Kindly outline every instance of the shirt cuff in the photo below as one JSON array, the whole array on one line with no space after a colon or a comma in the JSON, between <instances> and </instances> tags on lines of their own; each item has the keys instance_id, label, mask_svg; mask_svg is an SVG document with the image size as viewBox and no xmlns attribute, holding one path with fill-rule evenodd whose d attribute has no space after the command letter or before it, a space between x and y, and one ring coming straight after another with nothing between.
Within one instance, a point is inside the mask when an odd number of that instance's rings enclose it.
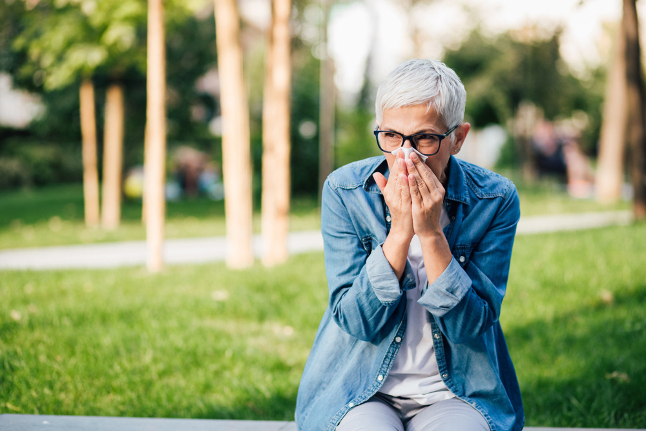
<instances>
[{"instance_id":1,"label":"shirt cuff","mask_svg":"<svg viewBox=\"0 0 646 431\"><path fill-rule=\"evenodd\" d=\"M415 287L415 277L412 269L407 259L401 283L399 281L390 264L385 256L381 244L371 252L366 262L367 275L375 294L380 301L385 304L390 304L399 300L403 291L411 289Z\"/></svg>"},{"instance_id":2,"label":"shirt cuff","mask_svg":"<svg viewBox=\"0 0 646 431\"><path fill-rule=\"evenodd\" d=\"M419 304L423 306L432 314L436 316L441 317L451 310L458 304L471 288L472 282L464 270L456 260L452 258L451 262L439 277L431 284L427 283L418 302Z\"/></svg>"}]
</instances>

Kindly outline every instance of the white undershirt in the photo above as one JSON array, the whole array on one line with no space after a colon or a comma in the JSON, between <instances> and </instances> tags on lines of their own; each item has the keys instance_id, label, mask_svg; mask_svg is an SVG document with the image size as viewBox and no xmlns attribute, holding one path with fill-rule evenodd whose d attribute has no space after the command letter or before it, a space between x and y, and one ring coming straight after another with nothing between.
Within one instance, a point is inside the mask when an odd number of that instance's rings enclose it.
<instances>
[{"instance_id":1,"label":"white undershirt","mask_svg":"<svg viewBox=\"0 0 646 431\"><path fill-rule=\"evenodd\" d=\"M415 275L416 283L416 288L406 291L407 311L407 323L405 335L390 372L385 381L380 391L389 395L413 399L422 405L429 405L455 396L446 386L440 376L432 339L432 331L430 322L431 316L425 308L417 302L421 295L421 291L427 281L427 275L425 270L421 244L418 237L414 235L408 251L408 261ZM440 220L442 229L451 223L443 206Z\"/></svg>"}]
</instances>

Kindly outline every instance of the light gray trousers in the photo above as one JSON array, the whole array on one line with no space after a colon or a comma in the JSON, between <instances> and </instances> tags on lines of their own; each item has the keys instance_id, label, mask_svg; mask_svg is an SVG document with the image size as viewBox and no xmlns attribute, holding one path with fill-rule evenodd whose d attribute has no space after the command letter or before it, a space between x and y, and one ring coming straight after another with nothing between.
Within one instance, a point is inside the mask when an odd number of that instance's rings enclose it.
<instances>
[{"instance_id":1,"label":"light gray trousers","mask_svg":"<svg viewBox=\"0 0 646 431\"><path fill-rule=\"evenodd\" d=\"M393 403L382 397L376 396L366 402L350 410L337 427L335 431L490 431L488 424L482 415L473 407L457 398L450 399L438 402L429 406L425 406L411 411L410 406L405 405L401 408L401 404Z\"/></svg>"}]
</instances>

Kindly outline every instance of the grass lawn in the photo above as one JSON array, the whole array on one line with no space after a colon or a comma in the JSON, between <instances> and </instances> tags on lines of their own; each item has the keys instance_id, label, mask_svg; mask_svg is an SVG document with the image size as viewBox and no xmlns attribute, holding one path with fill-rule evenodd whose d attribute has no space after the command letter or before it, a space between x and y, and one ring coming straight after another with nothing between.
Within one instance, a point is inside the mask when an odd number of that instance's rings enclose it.
<instances>
[{"instance_id":1,"label":"grass lawn","mask_svg":"<svg viewBox=\"0 0 646 431\"><path fill-rule=\"evenodd\" d=\"M0 249L24 247L134 240L145 239L145 230L141 222L141 202L124 201L122 209L122 223L118 230L108 232L100 228L88 228L84 225L82 185L58 185L37 189L0 192ZM167 202L166 238L176 238L225 235L224 203L201 199ZM573 199L553 182L543 182L531 187L518 185L521 198L521 211L524 216L606 210L629 209L628 201L610 206L604 206L592 200ZM320 229L320 222L316 198L296 198L291 201L290 230ZM257 212L254 217L254 231L260 233L260 216Z\"/></svg>"},{"instance_id":2,"label":"grass lawn","mask_svg":"<svg viewBox=\"0 0 646 431\"><path fill-rule=\"evenodd\" d=\"M0 413L11 413L292 420L299 378L328 297L321 252L291 257L288 264L269 270L260 266L244 271L232 271L219 264L168 267L162 274L151 275L141 268L83 271L0 271ZM646 427L646 312L646 271L644 247L646 240L646 223L632 226L519 237L516 243L502 322L519 377L526 410L527 425L571 427Z\"/></svg>"},{"instance_id":3,"label":"grass lawn","mask_svg":"<svg viewBox=\"0 0 646 431\"><path fill-rule=\"evenodd\" d=\"M141 201L124 201L122 207L122 224L116 231L109 231L99 228L89 228L85 226L82 185L57 185L37 189L0 192L0 249L12 248L134 240L145 240L145 228L141 222ZM201 198L167 203L167 215L165 234L167 238L178 238L225 235L224 202ZM316 198L296 198L291 201L290 230L320 229L319 215ZM260 233L260 214L256 213L253 220L255 233Z\"/></svg>"}]
</instances>

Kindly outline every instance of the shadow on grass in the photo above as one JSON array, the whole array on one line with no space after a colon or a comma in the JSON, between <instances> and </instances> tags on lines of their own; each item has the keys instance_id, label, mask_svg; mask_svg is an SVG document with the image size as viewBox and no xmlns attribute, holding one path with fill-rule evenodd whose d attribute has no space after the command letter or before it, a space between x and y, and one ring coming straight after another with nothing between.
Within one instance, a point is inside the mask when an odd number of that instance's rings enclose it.
<instances>
[{"instance_id":1,"label":"shadow on grass","mask_svg":"<svg viewBox=\"0 0 646 431\"><path fill-rule=\"evenodd\" d=\"M558 315L549 321L534 321L521 326L511 326L504 331L519 377L528 426L579 427L622 427L643 428L646 424L646 401L644 389L646 385L646 316L643 309L646 298L646 284L622 294L604 299L592 299L571 312Z\"/></svg>"}]
</instances>

